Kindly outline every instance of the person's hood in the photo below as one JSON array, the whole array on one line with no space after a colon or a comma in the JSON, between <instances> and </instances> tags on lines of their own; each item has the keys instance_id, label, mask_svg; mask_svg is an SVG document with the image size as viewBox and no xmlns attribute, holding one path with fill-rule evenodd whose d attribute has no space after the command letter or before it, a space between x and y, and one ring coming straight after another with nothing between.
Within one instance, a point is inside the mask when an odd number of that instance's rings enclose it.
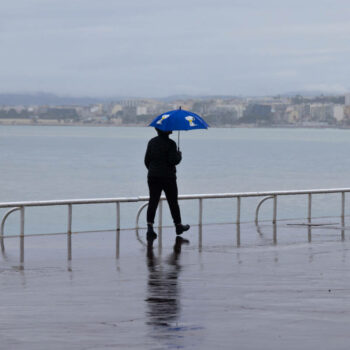
<instances>
[{"instance_id":1,"label":"person's hood","mask_svg":"<svg viewBox=\"0 0 350 350\"><path fill-rule=\"evenodd\" d=\"M172 135L172 131L165 131L155 128L156 131L158 135L164 137L168 138L171 133Z\"/></svg>"}]
</instances>

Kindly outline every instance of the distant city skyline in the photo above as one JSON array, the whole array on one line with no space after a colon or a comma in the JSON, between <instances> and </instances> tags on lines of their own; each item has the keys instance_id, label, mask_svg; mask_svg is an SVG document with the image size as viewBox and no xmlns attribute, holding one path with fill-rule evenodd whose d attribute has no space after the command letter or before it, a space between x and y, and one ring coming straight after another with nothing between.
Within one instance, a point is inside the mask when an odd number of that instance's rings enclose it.
<instances>
[{"instance_id":1,"label":"distant city skyline","mask_svg":"<svg viewBox=\"0 0 350 350\"><path fill-rule=\"evenodd\" d=\"M162 0L151 0L146 2L139 0L123 1L105 0L98 2L90 0L14 0L3 4L0 16L0 43L1 47L0 84L0 93L34 93L41 91L66 96L112 97L116 96L131 97L160 98L175 95L213 95L258 96L314 91L327 93L344 94L350 91L349 74L350 49L347 44L350 33L350 23L348 19L350 3L344 0L288 0L284 1L272 0L257 1L249 0L180 0L175 3Z\"/></svg>"}]
</instances>

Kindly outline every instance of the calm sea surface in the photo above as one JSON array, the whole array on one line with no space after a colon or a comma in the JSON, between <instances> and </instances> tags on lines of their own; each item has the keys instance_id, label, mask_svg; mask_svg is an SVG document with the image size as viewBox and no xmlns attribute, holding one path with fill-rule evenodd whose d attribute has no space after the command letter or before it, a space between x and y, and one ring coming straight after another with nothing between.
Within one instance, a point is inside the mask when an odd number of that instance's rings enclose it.
<instances>
[{"instance_id":1,"label":"calm sea surface","mask_svg":"<svg viewBox=\"0 0 350 350\"><path fill-rule=\"evenodd\" d=\"M79 198L132 196L147 195L146 172L143 162L144 153L148 140L156 134L152 128L0 126L0 202L11 201ZM181 146L184 161L178 166L178 182L180 194L209 193L344 187L350 187L350 130L320 129L213 129L181 133ZM113 205L81 206L74 208L73 226L75 230L106 229L115 227L115 209ZM38 208L28 209L26 215L26 229L27 233L52 232L63 232L66 228L66 208ZM213 200L204 203L205 222L224 222L233 221L235 217L235 200ZM305 198L289 198L279 200L279 217L304 217L306 210ZM319 196L312 208L318 215L333 215L339 213L340 200L337 196L326 197ZM122 227L133 227L139 203L122 206ZM181 203L184 222L197 223L198 206L196 202ZM258 200L247 200L243 202L242 214L244 219L251 220ZM10 233L18 233L18 213L9 218L6 229ZM270 203L265 205L262 215L271 217ZM167 208L165 220L170 221ZM177 133L173 137L177 141Z\"/></svg>"}]
</instances>

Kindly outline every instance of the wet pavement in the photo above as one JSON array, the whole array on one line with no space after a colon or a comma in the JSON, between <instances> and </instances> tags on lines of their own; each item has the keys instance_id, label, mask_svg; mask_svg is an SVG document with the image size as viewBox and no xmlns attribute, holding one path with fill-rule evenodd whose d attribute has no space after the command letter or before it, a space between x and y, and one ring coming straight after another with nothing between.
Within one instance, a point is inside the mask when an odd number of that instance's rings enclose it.
<instances>
[{"instance_id":1,"label":"wet pavement","mask_svg":"<svg viewBox=\"0 0 350 350\"><path fill-rule=\"evenodd\" d=\"M233 225L214 225L192 228L182 239L176 238L172 229L163 228L162 247L155 240L152 247L144 244L145 231L124 231L120 233L119 259L116 259L116 232L103 232L72 235L72 261L67 262L67 237L62 235L25 238L25 262L22 268L19 264L19 238L5 238L6 255L2 257L0 265L0 349L161 349L348 349L350 339L348 328L350 317L350 230L342 226L337 219L328 219L311 226L304 222L283 222L275 226L266 224L256 228L253 224Z\"/></svg>"}]
</instances>

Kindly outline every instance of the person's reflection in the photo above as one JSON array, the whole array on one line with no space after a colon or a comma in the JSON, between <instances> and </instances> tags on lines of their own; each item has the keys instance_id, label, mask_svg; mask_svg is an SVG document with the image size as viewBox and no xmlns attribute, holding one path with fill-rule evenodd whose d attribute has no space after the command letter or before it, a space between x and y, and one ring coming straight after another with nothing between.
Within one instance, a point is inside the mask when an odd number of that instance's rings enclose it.
<instances>
[{"instance_id":1,"label":"person's reflection","mask_svg":"<svg viewBox=\"0 0 350 350\"><path fill-rule=\"evenodd\" d=\"M148 309L147 312L147 325L166 327L172 327L177 319L179 314L179 297L178 276L181 269L179 262L179 257L181 253L181 248L182 244L188 244L189 241L178 236L175 242L172 253L167 260L167 264L162 265L157 257L155 257L153 250L153 240L148 241L147 252L147 264L149 272L148 279L148 297L146 300Z\"/></svg>"}]
</instances>

